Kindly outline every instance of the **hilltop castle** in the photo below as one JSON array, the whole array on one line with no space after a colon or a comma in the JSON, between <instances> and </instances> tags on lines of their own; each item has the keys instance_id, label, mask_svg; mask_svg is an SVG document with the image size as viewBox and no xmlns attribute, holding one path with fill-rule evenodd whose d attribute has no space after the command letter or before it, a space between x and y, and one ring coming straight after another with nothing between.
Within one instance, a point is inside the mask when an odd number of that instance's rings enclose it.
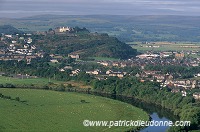
<instances>
[{"instance_id":1,"label":"hilltop castle","mask_svg":"<svg viewBox=\"0 0 200 132\"><path fill-rule=\"evenodd\" d=\"M66 31L71 31L73 29L69 27L57 27L56 29L55 27L55 32L59 33L68 32Z\"/></svg>"}]
</instances>

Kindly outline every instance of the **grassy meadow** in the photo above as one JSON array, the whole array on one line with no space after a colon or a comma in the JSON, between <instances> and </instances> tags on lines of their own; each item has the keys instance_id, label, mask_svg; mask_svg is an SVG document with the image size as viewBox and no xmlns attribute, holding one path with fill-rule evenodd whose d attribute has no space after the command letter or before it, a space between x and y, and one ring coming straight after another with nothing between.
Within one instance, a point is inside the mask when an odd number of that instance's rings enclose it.
<instances>
[{"instance_id":1,"label":"grassy meadow","mask_svg":"<svg viewBox=\"0 0 200 132\"><path fill-rule=\"evenodd\" d=\"M98 120L102 121L119 120L148 120L148 115L144 111L129 104L101 97L90 95L76 93L72 93L60 92L46 90L24 89L7 89L1 88L0 93L6 96L10 96L11 99L0 98L0 106L1 110L0 115L0 131L48 131L123 131L131 129L131 127L110 127L112 128L104 127L83 127L83 120ZM17 97L20 97L20 101L13 100ZM85 100L85 103L81 103L81 100Z\"/></svg>"},{"instance_id":2,"label":"grassy meadow","mask_svg":"<svg viewBox=\"0 0 200 132\"><path fill-rule=\"evenodd\" d=\"M18 78L8 77L0 76L0 83L3 84L7 83L18 84L43 84L41 83L46 84L49 82L49 81L49 79L45 78L25 78L21 79L23 78ZM50 81L55 82L57 82L59 81L51 80Z\"/></svg>"},{"instance_id":3,"label":"grassy meadow","mask_svg":"<svg viewBox=\"0 0 200 132\"><path fill-rule=\"evenodd\" d=\"M25 79L20 78L16 78L10 77L0 76L0 84L4 85L7 84L12 84L17 87L24 86L28 87L33 86L36 88L41 88L45 86L45 85L49 85L49 81L50 82L56 85L63 84L66 86L69 84L70 84L74 87L83 88L90 88L92 87L81 82L71 81L58 81L53 79L41 78L23 78Z\"/></svg>"},{"instance_id":4,"label":"grassy meadow","mask_svg":"<svg viewBox=\"0 0 200 132\"><path fill-rule=\"evenodd\" d=\"M175 51L179 52L184 51L198 51L200 47L200 43L196 43L192 42L194 43L186 42L176 42L178 43L170 42L155 42L153 45L152 43L148 44L141 44L141 42L128 42L130 43L126 43L130 45L134 44L136 44L131 47L135 49L136 49L141 52L152 51Z\"/></svg>"},{"instance_id":5,"label":"grassy meadow","mask_svg":"<svg viewBox=\"0 0 200 132\"><path fill-rule=\"evenodd\" d=\"M33 85L37 86L37 85L39 86L46 85L50 82L49 81L53 83L61 83L61 81L57 81L53 79L41 78L25 78L25 76L22 80L22 78L16 78L10 77L0 76L0 84L5 84L7 83L15 85Z\"/></svg>"}]
</instances>

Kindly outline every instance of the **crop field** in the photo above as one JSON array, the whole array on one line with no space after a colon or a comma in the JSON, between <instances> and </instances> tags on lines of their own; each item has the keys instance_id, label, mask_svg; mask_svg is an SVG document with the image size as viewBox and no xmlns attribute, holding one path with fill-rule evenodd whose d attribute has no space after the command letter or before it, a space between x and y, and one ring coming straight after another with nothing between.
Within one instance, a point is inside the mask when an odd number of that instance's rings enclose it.
<instances>
[{"instance_id":1,"label":"crop field","mask_svg":"<svg viewBox=\"0 0 200 132\"><path fill-rule=\"evenodd\" d=\"M128 42L130 43L126 43L132 46L132 48L136 49L141 52L150 51L178 51L176 52L185 51L199 51L200 49L200 44L198 43L192 42L194 43L186 42L176 42L178 43L170 42L158 42L146 44L141 44L141 42Z\"/></svg>"},{"instance_id":2,"label":"crop field","mask_svg":"<svg viewBox=\"0 0 200 132\"><path fill-rule=\"evenodd\" d=\"M90 95L76 93L56 92L56 91L28 89L7 89L1 88L0 93L6 96L10 96L10 99L0 98L0 106L1 110L0 115L0 131L63 131L119 131L130 130L132 127L110 127L112 128L104 127L83 127L83 121L87 119L88 120L112 121L125 120L148 120L148 116L147 113L140 109L128 104L121 102L101 97ZM20 101L16 101L16 97L19 97ZM85 102L81 102L82 99Z\"/></svg>"}]
</instances>

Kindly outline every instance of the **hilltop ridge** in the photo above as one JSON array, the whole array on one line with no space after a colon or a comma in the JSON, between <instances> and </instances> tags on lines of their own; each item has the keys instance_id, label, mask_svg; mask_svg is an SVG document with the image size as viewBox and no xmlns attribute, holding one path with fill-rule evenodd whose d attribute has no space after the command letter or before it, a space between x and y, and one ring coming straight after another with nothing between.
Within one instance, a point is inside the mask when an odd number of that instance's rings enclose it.
<instances>
[{"instance_id":1,"label":"hilltop ridge","mask_svg":"<svg viewBox=\"0 0 200 132\"><path fill-rule=\"evenodd\" d=\"M2 42L8 46L3 48L5 49L10 46L11 43L14 47L15 45L19 48L29 47L34 46L32 47L37 47L36 52L41 50L45 52L43 53L50 54L57 54L62 56L77 55L81 57L79 58L98 57L104 57L120 59L125 59L133 57L137 54L137 50L133 49L128 45L120 41L115 37L111 37L107 34L103 33L99 34L100 33L90 33L88 29L84 28L74 27L58 27L54 29L50 28L48 31L38 32L34 32L30 33L27 35L21 31L11 26L1 26L5 29L4 30L0 28L0 33L5 34L13 34L9 36L11 37L7 37L7 35L2 35ZM12 49L13 54L16 51ZM32 54L32 50L31 53L29 54ZM9 32L6 31L9 30Z\"/></svg>"},{"instance_id":2,"label":"hilltop ridge","mask_svg":"<svg viewBox=\"0 0 200 132\"><path fill-rule=\"evenodd\" d=\"M93 57L109 57L114 58L125 59L133 57L137 54L137 50L134 49L128 45L120 41L115 37L111 37L107 34L91 33L85 28L82 29L78 27L74 27L76 28L71 28L71 30L67 32L57 33L52 34L52 33L42 36L40 36L40 39L35 39L35 44L39 45L43 49L48 53L65 55L67 54L71 54L78 55L82 58Z\"/></svg>"}]
</instances>

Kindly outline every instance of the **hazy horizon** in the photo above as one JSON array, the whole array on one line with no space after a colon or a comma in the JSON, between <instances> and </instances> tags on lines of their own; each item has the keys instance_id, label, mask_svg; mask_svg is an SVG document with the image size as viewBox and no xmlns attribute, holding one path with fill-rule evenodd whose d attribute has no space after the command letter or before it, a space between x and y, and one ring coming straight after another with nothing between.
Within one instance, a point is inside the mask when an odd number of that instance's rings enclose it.
<instances>
[{"instance_id":1,"label":"hazy horizon","mask_svg":"<svg viewBox=\"0 0 200 132\"><path fill-rule=\"evenodd\" d=\"M134 15L132 16L139 15L170 15L193 16L199 16L200 8L199 10L200 1L196 0L186 1L188 0L126 0L122 1L118 0L100 0L102 1L94 0L56 0L58 1L50 0L0 0L0 18L18 18L30 16L49 14L56 15Z\"/></svg>"}]
</instances>

